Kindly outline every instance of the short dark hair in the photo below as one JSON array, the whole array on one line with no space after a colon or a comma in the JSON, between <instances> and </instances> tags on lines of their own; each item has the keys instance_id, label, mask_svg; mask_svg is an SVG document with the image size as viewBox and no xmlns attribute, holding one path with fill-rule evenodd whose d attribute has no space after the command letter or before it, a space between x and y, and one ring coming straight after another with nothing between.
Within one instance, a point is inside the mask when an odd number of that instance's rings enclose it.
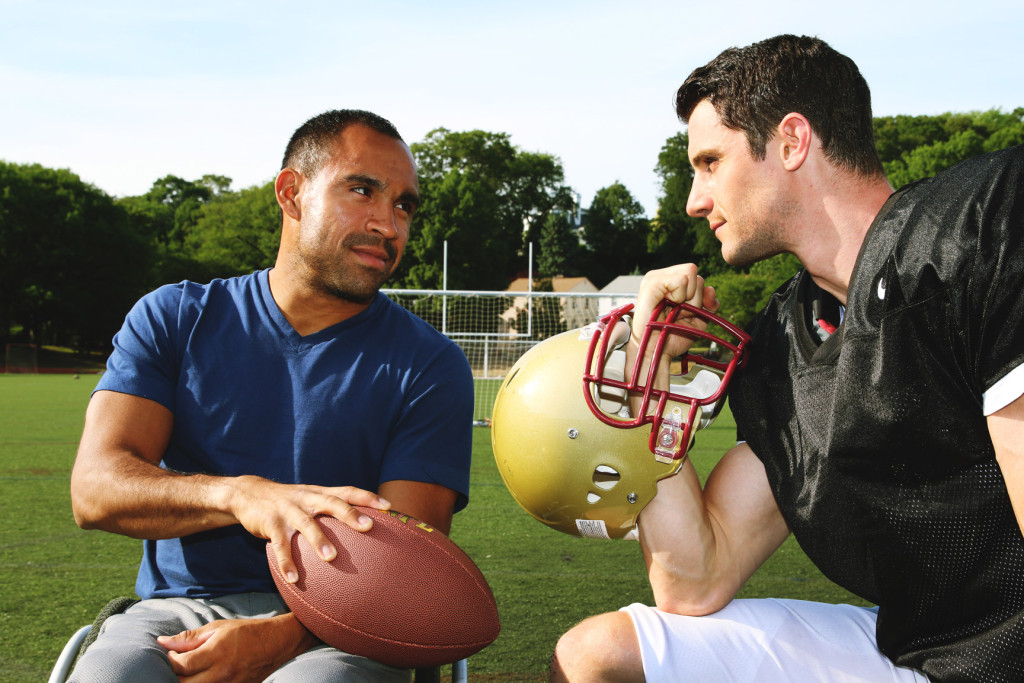
<instances>
[{"instance_id":1,"label":"short dark hair","mask_svg":"<svg viewBox=\"0 0 1024 683\"><path fill-rule=\"evenodd\" d=\"M726 127L745 133L751 153L758 159L765 159L767 144L784 116L792 111L804 115L821 141L825 155L836 166L867 176L884 174L875 146L869 88L854 62L816 37L781 35L741 48L728 48L706 65L694 70L676 93L676 112L685 124L699 103L707 98Z\"/></svg>"},{"instance_id":2,"label":"short dark hair","mask_svg":"<svg viewBox=\"0 0 1024 683\"><path fill-rule=\"evenodd\" d=\"M286 147L281 168L294 168L308 177L313 177L319 170L327 156L330 145L351 124L360 124L386 135L402 141L400 134L391 122L371 112L361 110L343 109L327 111L308 120L295 131Z\"/></svg>"}]
</instances>

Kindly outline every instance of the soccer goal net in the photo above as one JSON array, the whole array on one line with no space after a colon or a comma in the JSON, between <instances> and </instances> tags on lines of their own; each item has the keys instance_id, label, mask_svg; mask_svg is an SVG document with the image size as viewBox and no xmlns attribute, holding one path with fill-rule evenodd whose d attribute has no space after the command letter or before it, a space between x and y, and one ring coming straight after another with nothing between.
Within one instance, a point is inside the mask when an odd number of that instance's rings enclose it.
<instances>
[{"instance_id":1,"label":"soccer goal net","mask_svg":"<svg viewBox=\"0 0 1024 683\"><path fill-rule=\"evenodd\" d=\"M38 346L34 344L16 343L10 343L5 346L4 372L9 373L38 373Z\"/></svg>"},{"instance_id":2,"label":"soccer goal net","mask_svg":"<svg viewBox=\"0 0 1024 683\"><path fill-rule=\"evenodd\" d=\"M539 341L568 330L584 326L615 307L633 301L633 294L578 293L412 290L385 290L384 294L428 322L459 345L468 359L473 372L475 396L474 424L489 425L493 405L498 389L506 374L519 357Z\"/></svg>"}]
</instances>

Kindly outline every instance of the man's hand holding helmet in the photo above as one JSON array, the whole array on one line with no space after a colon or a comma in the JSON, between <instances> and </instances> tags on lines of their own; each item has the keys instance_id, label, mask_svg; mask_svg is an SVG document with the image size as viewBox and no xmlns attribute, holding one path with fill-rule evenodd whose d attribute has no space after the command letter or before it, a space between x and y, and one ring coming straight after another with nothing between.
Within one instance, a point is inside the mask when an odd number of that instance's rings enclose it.
<instances>
[{"instance_id":1,"label":"man's hand holding helmet","mask_svg":"<svg viewBox=\"0 0 1024 683\"><path fill-rule=\"evenodd\" d=\"M675 303L687 303L711 312L717 312L719 305L714 288L706 285L703 277L698 274L697 266L693 264L683 264L651 271L644 276L639 289L633 315L631 345L635 351L656 308L663 300ZM675 337L665 349L663 355L668 358L680 356L687 351L694 341L684 337ZM703 330L707 324L696 316L685 314L679 322Z\"/></svg>"}]
</instances>

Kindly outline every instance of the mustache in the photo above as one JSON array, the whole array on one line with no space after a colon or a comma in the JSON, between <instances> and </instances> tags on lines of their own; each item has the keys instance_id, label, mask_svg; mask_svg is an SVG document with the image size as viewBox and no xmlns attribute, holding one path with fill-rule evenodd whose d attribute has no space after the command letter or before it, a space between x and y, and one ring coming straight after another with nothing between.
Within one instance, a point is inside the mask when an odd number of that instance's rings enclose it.
<instances>
[{"instance_id":1,"label":"mustache","mask_svg":"<svg viewBox=\"0 0 1024 683\"><path fill-rule=\"evenodd\" d=\"M348 248L360 246L368 246L378 248L386 252L389 260L393 262L397 259L398 251L396 247L391 241L371 235L363 234L349 234L343 238L342 246Z\"/></svg>"}]
</instances>

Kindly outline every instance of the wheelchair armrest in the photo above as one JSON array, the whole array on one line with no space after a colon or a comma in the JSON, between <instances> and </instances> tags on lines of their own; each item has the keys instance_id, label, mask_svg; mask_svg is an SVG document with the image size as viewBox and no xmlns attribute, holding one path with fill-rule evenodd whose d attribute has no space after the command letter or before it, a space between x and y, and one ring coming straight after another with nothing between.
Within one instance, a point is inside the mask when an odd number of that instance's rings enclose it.
<instances>
[{"instance_id":1,"label":"wheelchair armrest","mask_svg":"<svg viewBox=\"0 0 1024 683\"><path fill-rule=\"evenodd\" d=\"M63 683L67 678L75 661L83 643L92 627L91 624L82 627L76 631L65 645L48 679L48 683Z\"/></svg>"}]
</instances>

